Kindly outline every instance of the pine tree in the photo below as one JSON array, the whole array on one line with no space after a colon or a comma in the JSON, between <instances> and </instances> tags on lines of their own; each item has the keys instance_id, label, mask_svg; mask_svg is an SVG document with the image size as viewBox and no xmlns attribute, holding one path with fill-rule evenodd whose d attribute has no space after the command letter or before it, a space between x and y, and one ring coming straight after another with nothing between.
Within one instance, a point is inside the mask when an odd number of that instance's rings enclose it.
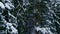
<instances>
[{"instance_id":1,"label":"pine tree","mask_svg":"<svg viewBox=\"0 0 60 34\"><path fill-rule=\"evenodd\" d=\"M1 19L0 17L2 25L1 26L1 30L3 33L2 33L0 32L1 34L5 34L4 33L7 34L18 34L18 32L16 28L17 28L17 17L16 17L11 13L14 12L14 8L15 8L12 2L14 0L1 0L0 5L1 13L0 11L1 14L0 15Z\"/></svg>"}]
</instances>

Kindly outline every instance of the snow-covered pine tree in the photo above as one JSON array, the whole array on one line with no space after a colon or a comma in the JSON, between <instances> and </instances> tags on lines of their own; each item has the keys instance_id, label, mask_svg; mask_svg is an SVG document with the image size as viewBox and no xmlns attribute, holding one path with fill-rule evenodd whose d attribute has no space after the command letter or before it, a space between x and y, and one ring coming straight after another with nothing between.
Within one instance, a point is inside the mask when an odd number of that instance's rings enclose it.
<instances>
[{"instance_id":1,"label":"snow-covered pine tree","mask_svg":"<svg viewBox=\"0 0 60 34\"><path fill-rule=\"evenodd\" d=\"M0 8L1 10L0 10L0 19L1 21L0 22L2 22L0 23L2 25L0 26L1 28L0 28L1 30L0 30L0 34L18 34L18 30L16 28L17 28L17 17L14 16L12 13L12 12L14 12L14 9L15 7L14 6L13 0L2 0L0 1ZM2 23L2 24L1 23ZM2 30L3 29L3 30Z\"/></svg>"}]
</instances>

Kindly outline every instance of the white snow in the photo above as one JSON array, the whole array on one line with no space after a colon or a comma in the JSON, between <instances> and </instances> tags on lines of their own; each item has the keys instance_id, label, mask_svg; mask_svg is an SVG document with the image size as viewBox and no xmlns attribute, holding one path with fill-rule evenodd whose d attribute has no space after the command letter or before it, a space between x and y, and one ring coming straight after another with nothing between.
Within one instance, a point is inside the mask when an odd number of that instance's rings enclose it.
<instances>
[{"instance_id":1,"label":"white snow","mask_svg":"<svg viewBox=\"0 0 60 34\"><path fill-rule=\"evenodd\" d=\"M1 1L0 3L0 7L3 9L5 9L5 7L3 3Z\"/></svg>"},{"instance_id":2,"label":"white snow","mask_svg":"<svg viewBox=\"0 0 60 34\"><path fill-rule=\"evenodd\" d=\"M37 31L41 31L43 34L48 33L53 34L50 30L50 28L45 27L47 28L42 27L44 28L36 27L35 28Z\"/></svg>"},{"instance_id":3,"label":"white snow","mask_svg":"<svg viewBox=\"0 0 60 34\"><path fill-rule=\"evenodd\" d=\"M11 25L12 33L17 33L18 32L17 29L12 26Z\"/></svg>"},{"instance_id":4,"label":"white snow","mask_svg":"<svg viewBox=\"0 0 60 34\"><path fill-rule=\"evenodd\" d=\"M49 20L45 20L50 24L51 24L51 21Z\"/></svg>"},{"instance_id":5,"label":"white snow","mask_svg":"<svg viewBox=\"0 0 60 34\"><path fill-rule=\"evenodd\" d=\"M10 28L12 29L11 33L17 33L18 32L17 29L12 26L12 23L7 23L7 29L11 29Z\"/></svg>"},{"instance_id":6,"label":"white snow","mask_svg":"<svg viewBox=\"0 0 60 34\"><path fill-rule=\"evenodd\" d=\"M2 2L8 1L7 2L11 3L12 0L2 0Z\"/></svg>"},{"instance_id":7,"label":"white snow","mask_svg":"<svg viewBox=\"0 0 60 34\"><path fill-rule=\"evenodd\" d=\"M12 0L2 0L2 1L7 9L11 10L11 9L15 8L13 4L12 5ZM6 3L6 1L7 1L7 2Z\"/></svg>"},{"instance_id":8,"label":"white snow","mask_svg":"<svg viewBox=\"0 0 60 34\"><path fill-rule=\"evenodd\" d=\"M5 7L10 10L11 9L15 7L11 4L7 3L5 3Z\"/></svg>"},{"instance_id":9,"label":"white snow","mask_svg":"<svg viewBox=\"0 0 60 34\"><path fill-rule=\"evenodd\" d=\"M8 13L9 15L10 16L16 19L15 15L14 17L10 12Z\"/></svg>"}]
</instances>

